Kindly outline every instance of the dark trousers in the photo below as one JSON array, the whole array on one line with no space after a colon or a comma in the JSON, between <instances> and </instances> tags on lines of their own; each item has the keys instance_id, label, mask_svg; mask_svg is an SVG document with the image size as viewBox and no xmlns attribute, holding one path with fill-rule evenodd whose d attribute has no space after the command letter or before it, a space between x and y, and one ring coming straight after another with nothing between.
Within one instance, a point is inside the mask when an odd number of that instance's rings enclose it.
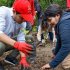
<instances>
[{"instance_id":1,"label":"dark trousers","mask_svg":"<svg viewBox=\"0 0 70 70\"><path fill-rule=\"evenodd\" d=\"M4 53L5 52L12 50L14 50L7 56L12 57L16 58L17 57L19 53L18 50L17 50L12 47L1 42L0 43L0 55L1 57Z\"/></svg>"}]
</instances>

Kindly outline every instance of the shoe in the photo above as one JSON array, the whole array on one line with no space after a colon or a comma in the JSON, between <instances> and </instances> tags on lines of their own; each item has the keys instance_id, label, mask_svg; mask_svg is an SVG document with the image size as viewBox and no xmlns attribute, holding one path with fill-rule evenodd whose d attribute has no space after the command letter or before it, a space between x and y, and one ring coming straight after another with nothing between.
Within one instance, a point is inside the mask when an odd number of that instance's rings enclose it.
<instances>
[{"instance_id":1,"label":"shoe","mask_svg":"<svg viewBox=\"0 0 70 70\"><path fill-rule=\"evenodd\" d=\"M0 70L5 70L3 65L2 64L1 62L0 64Z\"/></svg>"},{"instance_id":2,"label":"shoe","mask_svg":"<svg viewBox=\"0 0 70 70\"><path fill-rule=\"evenodd\" d=\"M15 65L19 64L18 60L16 58L10 57L6 57L4 61L7 63L14 65Z\"/></svg>"}]
</instances>

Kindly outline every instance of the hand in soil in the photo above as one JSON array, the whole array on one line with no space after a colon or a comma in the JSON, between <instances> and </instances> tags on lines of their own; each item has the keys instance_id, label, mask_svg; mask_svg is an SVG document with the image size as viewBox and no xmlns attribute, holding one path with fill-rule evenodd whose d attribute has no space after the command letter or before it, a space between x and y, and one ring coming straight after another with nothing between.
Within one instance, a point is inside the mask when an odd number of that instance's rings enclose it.
<instances>
[{"instance_id":1,"label":"hand in soil","mask_svg":"<svg viewBox=\"0 0 70 70\"><path fill-rule=\"evenodd\" d=\"M41 70L46 70L50 69L50 65L48 64L44 65L42 68L41 66Z\"/></svg>"}]
</instances>

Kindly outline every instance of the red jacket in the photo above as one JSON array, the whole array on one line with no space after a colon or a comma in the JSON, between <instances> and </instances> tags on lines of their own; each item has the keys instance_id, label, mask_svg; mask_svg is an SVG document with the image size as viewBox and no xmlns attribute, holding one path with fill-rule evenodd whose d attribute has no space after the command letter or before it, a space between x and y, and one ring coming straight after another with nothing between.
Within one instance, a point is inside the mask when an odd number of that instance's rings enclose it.
<instances>
[{"instance_id":1,"label":"red jacket","mask_svg":"<svg viewBox=\"0 0 70 70\"><path fill-rule=\"evenodd\" d=\"M30 2L32 11L32 15L35 16L35 9L34 4L34 0L27 0Z\"/></svg>"},{"instance_id":2,"label":"red jacket","mask_svg":"<svg viewBox=\"0 0 70 70\"><path fill-rule=\"evenodd\" d=\"M70 8L70 0L66 0L67 2L66 6L67 4L67 8Z\"/></svg>"},{"instance_id":3,"label":"red jacket","mask_svg":"<svg viewBox=\"0 0 70 70\"><path fill-rule=\"evenodd\" d=\"M31 7L33 18L35 17L35 9L34 4L34 0L27 0L30 2L31 6ZM33 26L34 24L34 22L30 24Z\"/></svg>"}]
</instances>

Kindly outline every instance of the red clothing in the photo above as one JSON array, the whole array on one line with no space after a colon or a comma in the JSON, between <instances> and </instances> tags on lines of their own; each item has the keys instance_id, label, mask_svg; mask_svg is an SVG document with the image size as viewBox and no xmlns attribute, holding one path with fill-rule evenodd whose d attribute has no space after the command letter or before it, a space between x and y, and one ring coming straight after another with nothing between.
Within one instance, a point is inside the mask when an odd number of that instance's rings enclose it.
<instances>
[{"instance_id":1,"label":"red clothing","mask_svg":"<svg viewBox=\"0 0 70 70\"><path fill-rule=\"evenodd\" d=\"M27 0L30 2L32 11L33 18L33 20L36 14L35 13L34 1L35 0ZM34 25L34 21L32 25L31 23L32 27Z\"/></svg>"},{"instance_id":2,"label":"red clothing","mask_svg":"<svg viewBox=\"0 0 70 70\"><path fill-rule=\"evenodd\" d=\"M31 10L33 18L33 20L34 20L35 12L34 1L35 0L28 0L31 6ZM34 21L31 23L31 25L34 25ZM14 7L14 3L15 4L17 0L15 0L13 5ZM22 1L23 0L21 0L21 1Z\"/></svg>"},{"instance_id":3,"label":"red clothing","mask_svg":"<svg viewBox=\"0 0 70 70\"><path fill-rule=\"evenodd\" d=\"M30 2L32 10L32 15L35 16L35 9L34 4L34 0L27 0Z\"/></svg>"},{"instance_id":4,"label":"red clothing","mask_svg":"<svg viewBox=\"0 0 70 70\"><path fill-rule=\"evenodd\" d=\"M34 23L34 19L32 13L32 8L30 2L27 0L21 0L23 1L19 0L15 0L14 4L13 5L13 9L20 14L21 17L26 21L31 23L32 25Z\"/></svg>"},{"instance_id":5,"label":"red clothing","mask_svg":"<svg viewBox=\"0 0 70 70\"><path fill-rule=\"evenodd\" d=\"M67 0L67 8L70 8L70 0Z\"/></svg>"}]
</instances>

